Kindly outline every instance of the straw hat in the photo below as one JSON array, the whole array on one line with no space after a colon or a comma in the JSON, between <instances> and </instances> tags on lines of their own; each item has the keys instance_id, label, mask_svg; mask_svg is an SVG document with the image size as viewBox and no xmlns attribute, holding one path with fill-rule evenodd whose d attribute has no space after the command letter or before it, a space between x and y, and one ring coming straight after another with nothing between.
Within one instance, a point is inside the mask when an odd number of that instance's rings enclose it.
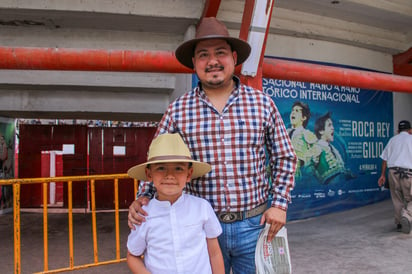
<instances>
[{"instance_id":1,"label":"straw hat","mask_svg":"<svg viewBox=\"0 0 412 274\"><path fill-rule=\"evenodd\" d=\"M192 56L193 58L195 47L198 42L210 39L222 39L227 41L231 46L232 50L237 52L237 65L243 63L248 57L250 53L251 49L250 45L246 42L240 39L228 36L230 35L225 25L214 17L204 17L200 22L196 30L196 34L194 39L189 40L183 43L176 49L175 54L176 57L180 63L189 68L193 69Z\"/></svg>"},{"instance_id":2,"label":"straw hat","mask_svg":"<svg viewBox=\"0 0 412 274\"><path fill-rule=\"evenodd\" d=\"M188 148L181 137L178 133L172 134L165 133L159 136L153 140L149 148L147 162L137 165L133 167L128 170L128 175L133 178L140 180L147 180L145 172L145 168L150 164L160 163L179 162L185 162L192 163L193 171L192 178L195 178L203 176L211 170L211 166L209 164L193 160L191 156L190 152Z\"/></svg>"}]
</instances>

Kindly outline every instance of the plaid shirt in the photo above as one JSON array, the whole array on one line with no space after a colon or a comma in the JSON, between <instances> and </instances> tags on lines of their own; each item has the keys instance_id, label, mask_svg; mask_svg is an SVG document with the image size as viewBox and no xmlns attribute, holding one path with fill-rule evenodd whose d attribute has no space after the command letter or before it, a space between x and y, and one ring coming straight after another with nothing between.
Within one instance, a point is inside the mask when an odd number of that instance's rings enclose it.
<instances>
[{"instance_id":1,"label":"plaid shirt","mask_svg":"<svg viewBox=\"0 0 412 274\"><path fill-rule=\"evenodd\" d=\"M249 210L267 201L270 193L274 194L272 205L286 210L290 197L289 193L294 185L294 175L296 164L296 157L282 119L273 100L262 92L239 83L239 79L234 77L236 88L231 94L223 110L220 114L210 102L199 84L195 89L181 96L170 104L159 125L156 136L167 132L180 134L190 149L193 159L211 164L213 170L201 178L193 179L186 187L186 193L201 197L209 201L216 212L229 211L233 212ZM140 195L146 195L153 192L153 185L144 181L141 186ZM266 168L267 161L270 166L272 181L271 185Z\"/></svg>"}]
</instances>

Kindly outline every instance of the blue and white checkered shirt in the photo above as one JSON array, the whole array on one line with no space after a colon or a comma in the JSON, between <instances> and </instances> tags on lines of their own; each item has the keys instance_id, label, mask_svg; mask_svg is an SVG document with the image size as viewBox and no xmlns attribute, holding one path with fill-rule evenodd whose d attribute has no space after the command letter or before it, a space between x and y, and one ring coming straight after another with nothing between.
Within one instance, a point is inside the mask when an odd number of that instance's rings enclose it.
<instances>
[{"instance_id":1,"label":"blue and white checkered shirt","mask_svg":"<svg viewBox=\"0 0 412 274\"><path fill-rule=\"evenodd\" d=\"M231 94L223 110L220 114L210 102L202 89L200 84L193 90L181 96L170 104L159 125L156 136L167 132L172 133L178 132L189 147L192 154L193 159L211 164L212 168L211 172L200 178L195 179L186 185L186 193L201 197L209 201L216 212L230 211L235 212L249 210L267 201L270 193L274 194L272 205L286 210L290 197L290 191L294 185L294 175L297 159L281 117L273 100L262 92L240 83L238 78L234 77L236 88ZM145 181L141 186L140 194L151 192L153 185ZM272 185L267 174L266 167L268 161L271 171Z\"/></svg>"}]
</instances>

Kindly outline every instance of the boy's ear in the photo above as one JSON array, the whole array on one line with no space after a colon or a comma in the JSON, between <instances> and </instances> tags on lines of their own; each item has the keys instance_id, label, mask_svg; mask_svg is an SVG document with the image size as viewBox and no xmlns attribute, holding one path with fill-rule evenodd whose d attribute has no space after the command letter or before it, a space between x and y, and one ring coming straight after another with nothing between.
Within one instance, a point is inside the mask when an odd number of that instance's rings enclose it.
<instances>
[{"instance_id":1,"label":"boy's ear","mask_svg":"<svg viewBox=\"0 0 412 274\"><path fill-rule=\"evenodd\" d=\"M147 178L147 181L150 181L151 183L152 179L152 178L150 169L146 167L145 169L145 173Z\"/></svg>"},{"instance_id":2,"label":"boy's ear","mask_svg":"<svg viewBox=\"0 0 412 274\"><path fill-rule=\"evenodd\" d=\"M187 180L187 182L190 182L192 178L191 179L193 172L193 167L190 167L188 171Z\"/></svg>"}]
</instances>

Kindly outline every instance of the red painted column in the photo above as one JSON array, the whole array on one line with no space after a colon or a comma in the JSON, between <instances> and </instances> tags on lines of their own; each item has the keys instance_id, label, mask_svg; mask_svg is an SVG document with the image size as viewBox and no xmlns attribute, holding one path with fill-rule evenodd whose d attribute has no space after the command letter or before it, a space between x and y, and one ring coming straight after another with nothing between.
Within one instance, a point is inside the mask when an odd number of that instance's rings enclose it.
<instances>
[{"instance_id":1,"label":"red painted column","mask_svg":"<svg viewBox=\"0 0 412 274\"><path fill-rule=\"evenodd\" d=\"M410 49L403 53L398 54L393 56L393 70L395 74L407 76L412 76L412 46Z\"/></svg>"},{"instance_id":2,"label":"red painted column","mask_svg":"<svg viewBox=\"0 0 412 274\"><path fill-rule=\"evenodd\" d=\"M253 78L252 76L240 75L241 82L245 84L253 87L257 89L262 90L262 67L266 45L267 38L269 30L271 19L272 10L273 10L274 1L267 0L265 7L255 7L256 3L255 0L246 0L245 3L244 11L242 19L242 23L240 31L239 38L247 41L251 24L253 21L253 13L255 8L265 9L265 14L269 14L262 48L260 53L260 57L257 71L255 76Z\"/></svg>"}]
</instances>

